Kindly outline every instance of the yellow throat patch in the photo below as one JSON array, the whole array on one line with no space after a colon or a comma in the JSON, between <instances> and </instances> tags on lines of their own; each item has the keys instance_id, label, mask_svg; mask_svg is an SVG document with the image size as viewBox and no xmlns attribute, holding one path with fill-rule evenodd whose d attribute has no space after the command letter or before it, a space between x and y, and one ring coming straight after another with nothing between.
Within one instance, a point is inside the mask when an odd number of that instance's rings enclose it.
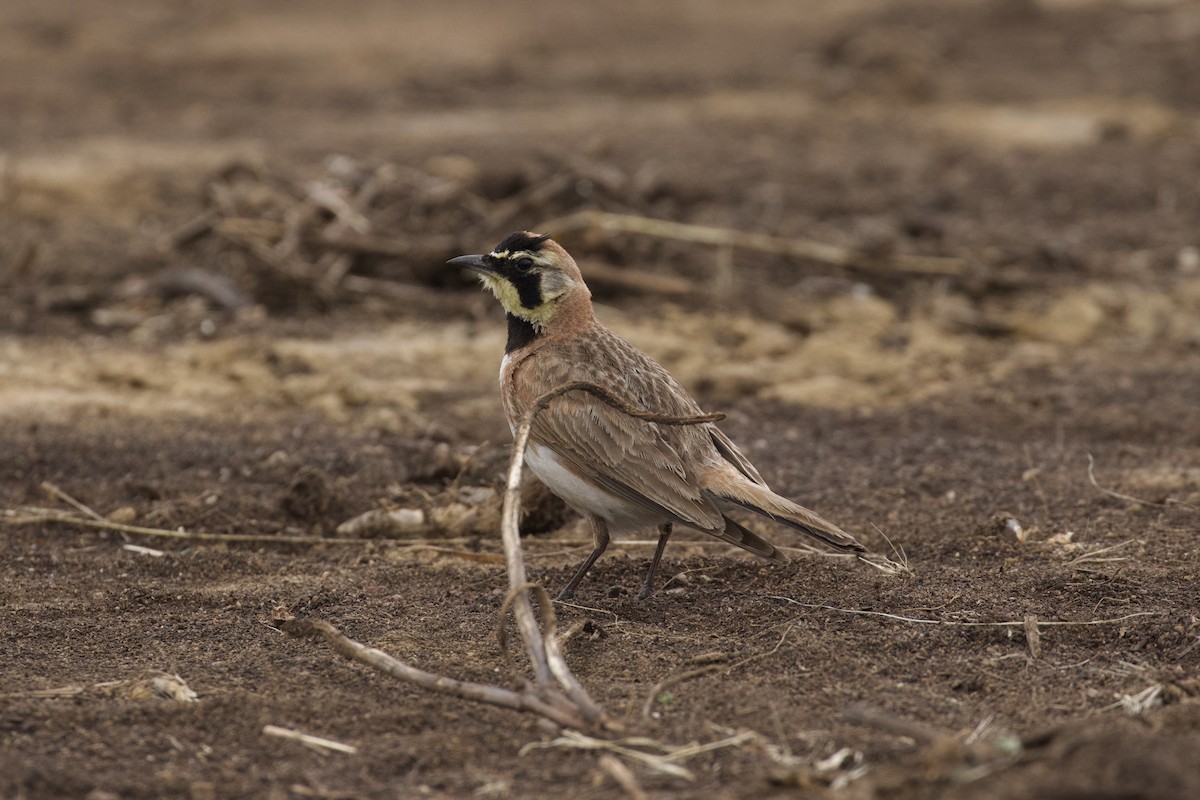
<instances>
[{"instance_id":1,"label":"yellow throat patch","mask_svg":"<svg viewBox=\"0 0 1200 800\"><path fill-rule=\"evenodd\" d=\"M543 297L543 302L535 308L527 308L522 304L516 287L508 280L502 277L486 273L480 273L479 277L484 286L493 293L507 313L529 322L539 329L543 327L553 315L554 309L553 301L557 294L551 297Z\"/></svg>"}]
</instances>

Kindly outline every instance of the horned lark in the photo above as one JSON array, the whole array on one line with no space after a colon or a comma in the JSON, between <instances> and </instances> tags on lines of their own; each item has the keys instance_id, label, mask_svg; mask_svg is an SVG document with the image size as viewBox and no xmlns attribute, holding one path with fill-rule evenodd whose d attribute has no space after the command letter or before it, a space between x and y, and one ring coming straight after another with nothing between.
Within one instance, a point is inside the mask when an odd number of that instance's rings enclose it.
<instances>
[{"instance_id":1,"label":"horned lark","mask_svg":"<svg viewBox=\"0 0 1200 800\"><path fill-rule=\"evenodd\" d=\"M556 494L590 521L595 548L559 595L559 600L572 597L583 578L608 545L611 535L620 536L657 526L660 537L638 598L652 594L656 569L674 525L686 525L780 564L787 560L774 546L725 515L732 506L751 510L843 551L865 551L854 538L813 512L772 492L756 469L716 425L661 425L633 418L587 393L575 392L560 396L535 418L525 459L528 466ZM546 391L575 380L604 386L629 404L659 414L678 416L701 415L701 408L663 367L606 328L594 317L590 293L572 256L547 236L518 231L508 236L490 254L455 257L448 264L472 269L499 300L507 313L508 337L500 372L503 406L510 427L515 429L527 407Z\"/></svg>"}]
</instances>

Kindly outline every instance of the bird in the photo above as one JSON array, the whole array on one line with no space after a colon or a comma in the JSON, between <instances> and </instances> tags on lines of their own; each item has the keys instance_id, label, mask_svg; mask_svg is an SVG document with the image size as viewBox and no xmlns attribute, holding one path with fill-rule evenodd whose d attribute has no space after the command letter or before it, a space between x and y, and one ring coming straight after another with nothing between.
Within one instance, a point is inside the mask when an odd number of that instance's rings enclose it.
<instances>
[{"instance_id":1,"label":"bird","mask_svg":"<svg viewBox=\"0 0 1200 800\"><path fill-rule=\"evenodd\" d=\"M693 528L777 564L788 560L778 548L727 515L732 508L746 509L794 529L841 552L866 552L855 538L816 513L772 491L752 463L716 424L668 425L633 417L591 394L578 391L557 396L533 420L525 458L526 465L555 494L590 523L594 548L556 599L571 600L585 577L611 540L656 527L660 538L637 597L644 600L654 592L656 570L675 525ZM514 434L526 410L544 393L571 382L589 382L607 390L628 405L658 415L689 417L704 414L698 404L665 368L604 326L595 316L590 292L572 255L547 235L517 230L506 237L489 253L455 257L446 263L473 271L506 311L507 339L500 369L502 408Z\"/></svg>"}]
</instances>

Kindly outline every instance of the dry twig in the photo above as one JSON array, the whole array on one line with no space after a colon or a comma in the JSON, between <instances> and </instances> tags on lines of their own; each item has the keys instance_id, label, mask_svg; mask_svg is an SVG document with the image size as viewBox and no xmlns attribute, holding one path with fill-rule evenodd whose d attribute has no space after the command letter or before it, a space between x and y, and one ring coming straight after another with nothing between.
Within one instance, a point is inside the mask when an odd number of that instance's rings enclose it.
<instances>
[{"instance_id":1,"label":"dry twig","mask_svg":"<svg viewBox=\"0 0 1200 800\"><path fill-rule=\"evenodd\" d=\"M146 527L113 522L102 517L92 519L53 509L28 507L5 511L0 517L0 522L12 525L26 525L50 523L57 523L119 532L150 537L222 542L297 544L362 544L387 540L352 539L346 538L290 535L232 534L209 533Z\"/></svg>"},{"instance_id":2,"label":"dry twig","mask_svg":"<svg viewBox=\"0 0 1200 800\"><path fill-rule=\"evenodd\" d=\"M556 236L566 232L588 229L632 233L726 248L740 248L813 260L841 267L880 268L881 260L850 248L806 239L778 237L769 234L681 223L628 214L618 214L592 210L586 210L543 223L540 227ZM961 274L965 261L959 258L899 254L887 257L882 266L886 270L938 276Z\"/></svg>"},{"instance_id":3,"label":"dry twig","mask_svg":"<svg viewBox=\"0 0 1200 800\"><path fill-rule=\"evenodd\" d=\"M903 718L879 709L858 705L852 705L843 710L843 719L851 723L873 727L895 735L909 738L921 744L959 744L957 740L951 735L919 721Z\"/></svg>"},{"instance_id":4,"label":"dry twig","mask_svg":"<svg viewBox=\"0 0 1200 800\"><path fill-rule=\"evenodd\" d=\"M599 766L634 800L648 800L648 797L637 781L631 770L622 762L610 753L603 753L598 760Z\"/></svg>"},{"instance_id":5,"label":"dry twig","mask_svg":"<svg viewBox=\"0 0 1200 800\"><path fill-rule=\"evenodd\" d=\"M575 710L546 700L530 692L518 692L493 686L458 680L420 670L396 659L380 650L366 646L345 636L334 626L321 620L294 619L279 621L277 626L290 635L309 638L322 638L345 657L428 690L511 709L536 713L564 727L573 728L587 727L587 721Z\"/></svg>"},{"instance_id":6,"label":"dry twig","mask_svg":"<svg viewBox=\"0 0 1200 800\"><path fill-rule=\"evenodd\" d=\"M735 670L757 660L771 656L778 652L786 640L793 627L790 623L785 626L784 631L779 640L769 651L755 654L730 664L726 653L710 653L692 659L693 663L699 663L703 666L671 676L655 685L648 694L642 706L642 716L650 719L654 702L660 698L666 689L683 682L713 672L722 671L726 676Z\"/></svg>"},{"instance_id":7,"label":"dry twig","mask_svg":"<svg viewBox=\"0 0 1200 800\"><path fill-rule=\"evenodd\" d=\"M927 624L954 627L1019 627L1024 628L1027 624L1025 620L992 622L947 620L907 617L890 613L856 609L841 608L823 604L815 604L805 603L785 596L767 595L770 599L781 600L791 604L809 608L833 611L846 614L880 617L915 624ZM1166 612L1151 611L1135 612L1114 618L1079 621L1037 621L1038 628L1054 626L1065 627L1114 624L1134 618L1148 616L1160 616Z\"/></svg>"},{"instance_id":8,"label":"dry twig","mask_svg":"<svg viewBox=\"0 0 1200 800\"><path fill-rule=\"evenodd\" d=\"M666 689L691 679L726 669L726 664L715 663L707 665L670 676L656 684L647 695L642 707L642 717L650 719L654 703L661 697Z\"/></svg>"},{"instance_id":9,"label":"dry twig","mask_svg":"<svg viewBox=\"0 0 1200 800\"><path fill-rule=\"evenodd\" d=\"M385 546L395 549L423 550L486 563L500 563L498 554L460 550L447 546L453 544L464 544L475 541L475 537L455 537L424 540L310 536L278 534L226 534L165 529L124 524L104 519L91 519L60 510L32 507L4 510L0 515L0 523L17 526L53 523L118 532L147 537L199 541L260 544Z\"/></svg>"},{"instance_id":10,"label":"dry twig","mask_svg":"<svg viewBox=\"0 0 1200 800\"><path fill-rule=\"evenodd\" d=\"M273 725L265 725L262 731L264 735L298 742L315 750L322 753L329 752L338 752L352 755L357 753L357 747L332 740Z\"/></svg>"},{"instance_id":11,"label":"dry twig","mask_svg":"<svg viewBox=\"0 0 1200 800\"><path fill-rule=\"evenodd\" d=\"M694 781L694 774L677 763L707 752L738 746L757 740L760 736L752 731L745 731L714 742L704 744L694 743L680 747L670 747L651 739L643 737L634 737L614 741L594 738L569 729L553 741L528 743L520 752L522 756L534 749L559 747L610 752L640 763L654 770L670 776ZM651 748L661 753L646 752Z\"/></svg>"},{"instance_id":12,"label":"dry twig","mask_svg":"<svg viewBox=\"0 0 1200 800\"><path fill-rule=\"evenodd\" d=\"M1139 540L1127 540L1120 543L1080 554L1067 563L1067 566L1079 568L1086 564L1115 563L1128 560L1127 556L1111 555L1116 551L1138 541Z\"/></svg>"},{"instance_id":13,"label":"dry twig","mask_svg":"<svg viewBox=\"0 0 1200 800\"><path fill-rule=\"evenodd\" d=\"M72 497L54 484L48 481L43 481L40 487L53 496L65 502L83 513L94 520L106 521L104 517L86 505Z\"/></svg>"},{"instance_id":14,"label":"dry twig","mask_svg":"<svg viewBox=\"0 0 1200 800\"><path fill-rule=\"evenodd\" d=\"M1087 453L1088 467L1087 471L1089 482L1103 494L1124 501L1151 507L1162 508L1172 505L1178 505L1193 510L1198 510L1195 506L1169 497L1161 502L1150 501L1121 493L1100 486L1094 474L1094 459L1091 453Z\"/></svg>"},{"instance_id":15,"label":"dry twig","mask_svg":"<svg viewBox=\"0 0 1200 800\"><path fill-rule=\"evenodd\" d=\"M549 742L532 742L524 746L520 751L520 755L524 755L534 749L562 747L574 749L605 751L622 756L668 776L694 781L694 774L686 768L670 762L666 757L634 748L640 746L652 746L661 747L658 743L643 738L615 741L591 737L572 730L565 730L562 735Z\"/></svg>"}]
</instances>

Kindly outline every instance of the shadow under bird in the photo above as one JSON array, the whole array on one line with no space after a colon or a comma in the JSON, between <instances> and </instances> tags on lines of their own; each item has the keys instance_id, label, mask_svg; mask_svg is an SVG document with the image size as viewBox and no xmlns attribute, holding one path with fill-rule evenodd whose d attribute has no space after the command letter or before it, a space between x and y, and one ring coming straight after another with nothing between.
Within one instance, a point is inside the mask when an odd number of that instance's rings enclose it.
<instances>
[{"instance_id":1,"label":"shadow under bird","mask_svg":"<svg viewBox=\"0 0 1200 800\"><path fill-rule=\"evenodd\" d=\"M785 563L788 559L770 543L725 515L734 506L756 512L841 551L864 552L865 548L851 536L813 512L772 492L756 469L727 436L713 424L662 425L632 417L588 393L576 392L558 397L534 419L525 459L532 472L554 493L589 520L595 547L557 598L570 599L613 535L619 537L657 526L660 539L638 596L643 599L653 593L655 572L674 525L689 526L773 562ZM507 314L508 337L500 372L503 407L511 429L515 429L527 408L546 392L569 382L586 381L607 389L628 404L656 414L683 417L702 415L699 405L661 365L607 329L594 316L591 295L573 258L548 236L515 231L488 254L458 256L447 263L472 270L500 302Z\"/></svg>"}]
</instances>

